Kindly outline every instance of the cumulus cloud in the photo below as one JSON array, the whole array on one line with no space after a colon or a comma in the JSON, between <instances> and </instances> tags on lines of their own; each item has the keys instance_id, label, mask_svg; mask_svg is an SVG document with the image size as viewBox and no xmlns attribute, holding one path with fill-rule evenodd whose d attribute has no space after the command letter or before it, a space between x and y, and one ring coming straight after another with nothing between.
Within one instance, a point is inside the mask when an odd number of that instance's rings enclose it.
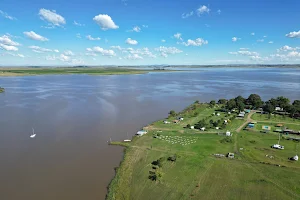
<instances>
[{"instance_id":1,"label":"cumulus cloud","mask_svg":"<svg viewBox=\"0 0 300 200\"><path fill-rule=\"evenodd\" d=\"M131 54L125 57L127 59L134 60L139 60L144 58L137 54Z\"/></svg>"},{"instance_id":2,"label":"cumulus cloud","mask_svg":"<svg viewBox=\"0 0 300 200\"><path fill-rule=\"evenodd\" d=\"M27 48L33 49L31 50L37 53L52 52L52 50L50 49L44 48L37 46L30 46Z\"/></svg>"},{"instance_id":3,"label":"cumulus cloud","mask_svg":"<svg viewBox=\"0 0 300 200\"><path fill-rule=\"evenodd\" d=\"M130 38L128 38L125 42L130 45L136 45L139 43L137 41Z\"/></svg>"},{"instance_id":4,"label":"cumulus cloud","mask_svg":"<svg viewBox=\"0 0 300 200\"><path fill-rule=\"evenodd\" d=\"M205 13L209 13L210 11L210 9L206 6L205 5L201 6L201 7L197 9L197 12L198 16L199 16Z\"/></svg>"},{"instance_id":5,"label":"cumulus cloud","mask_svg":"<svg viewBox=\"0 0 300 200\"><path fill-rule=\"evenodd\" d=\"M18 51L18 48L14 46L8 45L7 45L0 43L0 48L5 50L8 51Z\"/></svg>"},{"instance_id":6,"label":"cumulus cloud","mask_svg":"<svg viewBox=\"0 0 300 200\"><path fill-rule=\"evenodd\" d=\"M119 46L111 46L110 48L121 50L123 49Z\"/></svg>"},{"instance_id":7,"label":"cumulus cloud","mask_svg":"<svg viewBox=\"0 0 300 200\"><path fill-rule=\"evenodd\" d=\"M187 18L193 15L195 13L192 11L189 13L183 13L182 16L183 19Z\"/></svg>"},{"instance_id":8,"label":"cumulus cloud","mask_svg":"<svg viewBox=\"0 0 300 200\"><path fill-rule=\"evenodd\" d=\"M107 50L97 46L92 48L89 48L85 49L89 52L95 53L99 53L103 55L104 56L108 56L113 57L111 56L116 56L115 52L112 50Z\"/></svg>"},{"instance_id":9,"label":"cumulus cloud","mask_svg":"<svg viewBox=\"0 0 300 200\"><path fill-rule=\"evenodd\" d=\"M7 19L12 20L16 20L16 18L9 15L5 12L1 10L0 11L0 15Z\"/></svg>"},{"instance_id":10,"label":"cumulus cloud","mask_svg":"<svg viewBox=\"0 0 300 200\"><path fill-rule=\"evenodd\" d=\"M249 50L249 48L240 48L240 50Z\"/></svg>"},{"instance_id":11,"label":"cumulus cloud","mask_svg":"<svg viewBox=\"0 0 300 200\"><path fill-rule=\"evenodd\" d=\"M35 32L31 31L29 32L24 32L23 31L24 35L33 40L42 41L47 41L50 39L47 39L47 38L37 34Z\"/></svg>"},{"instance_id":12,"label":"cumulus cloud","mask_svg":"<svg viewBox=\"0 0 300 200\"><path fill-rule=\"evenodd\" d=\"M68 50L64 52L64 55L70 56L74 56L75 55L72 51Z\"/></svg>"},{"instance_id":13,"label":"cumulus cloud","mask_svg":"<svg viewBox=\"0 0 300 200\"><path fill-rule=\"evenodd\" d=\"M86 37L87 39L93 41L100 40L102 39L98 37L94 38L90 35L87 35Z\"/></svg>"},{"instance_id":14,"label":"cumulus cloud","mask_svg":"<svg viewBox=\"0 0 300 200\"><path fill-rule=\"evenodd\" d=\"M272 41L267 42L270 44L271 44L275 43Z\"/></svg>"},{"instance_id":15,"label":"cumulus cloud","mask_svg":"<svg viewBox=\"0 0 300 200\"><path fill-rule=\"evenodd\" d=\"M77 22L74 20L73 24L77 26L85 26L85 24L80 24L82 23Z\"/></svg>"},{"instance_id":16,"label":"cumulus cloud","mask_svg":"<svg viewBox=\"0 0 300 200\"><path fill-rule=\"evenodd\" d=\"M287 56L288 57L299 57L300 59L300 52L294 51L290 52L289 52Z\"/></svg>"},{"instance_id":17,"label":"cumulus cloud","mask_svg":"<svg viewBox=\"0 0 300 200\"><path fill-rule=\"evenodd\" d=\"M20 44L14 41L9 37L11 36L5 35L1 36L0 37L0 43L11 46L19 46Z\"/></svg>"},{"instance_id":18,"label":"cumulus cloud","mask_svg":"<svg viewBox=\"0 0 300 200\"><path fill-rule=\"evenodd\" d=\"M286 33L286 37L293 38L300 38L300 29L298 32L294 31L287 34Z\"/></svg>"},{"instance_id":19,"label":"cumulus cloud","mask_svg":"<svg viewBox=\"0 0 300 200\"><path fill-rule=\"evenodd\" d=\"M167 41L163 39L160 41L164 43Z\"/></svg>"},{"instance_id":20,"label":"cumulus cloud","mask_svg":"<svg viewBox=\"0 0 300 200\"><path fill-rule=\"evenodd\" d=\"M169 47L161 46L157 48L155 48L155 52L156 51L160 52L160 55L164 57L166 57L170 54L177 54L182 52L184 52L180 50L175 47Z\"/></svg>"},{"instance_id":21,"label":"cumulus cloud","mask_svg":"<svg viewBox=\"0 0 300 200\"><path fill-rule=\"evenodd\" d=\"M299 49L300 49L299 47L296 47L294 48L287 45L284 46L276 50L279 52L280 51L293 51Z\"/></svg>"},{"instance_id":22,"label":"cumulus cloud","mask_svg":"<svg viewBox=\"0 0 300 200\"><path fill-rule=\"evenodd\" d=\"M188 39L187 42L183 42L183 45L188 46L201 46L209 43L208 42L208 41L201 38L198 38L194 40Z\"/></svg>"},{"instance_id":23,"label":"cumulus cloud","mask_svg":"<svg viewBox=\"0 0 300 200\"><path fill-rule=\"evenodd\" d=\"M41 19L48 22L50 25L57 26L61 26L65 24L66 24L66 20L60 15L55 12L57 11L51 11L43 8L39 10L39 14Z\"/></svg>"},{"instance_id":24,"label":"cumulus cloud","mask_svg":"<svg viewBox=\"0 0 300 200\"><path fill-rule=\"evenodd\" d=\"M233 37L232 40L232 42L237 42L235 41L241 40L241 38Z\"/></svg>"},{"instance_id":25,"label":"cumulus cloud","mask_svg":"<svg viewBox=\"0 0 300 200\"><path fill-rule=\"evenodd\" d=\"M120 27L118 26L117 26L109 15L104 14L100 14L96 16L92 19L101 27L102 30L114 29L118 29Z\"/></svg>"},{"instance_id":26,"label":"cumulus cloud","mask_svg":"<svg viewBox=\"0 0 300 200\"><path fill-rule=\"evenodd\" d=\"M253 32L250 34L253 36L256 34Z\"/></svg>"},{"instance_id":27,"label":"cumulus cloud","mask_svg":"<svg viewBox=\"0 0 300 200\"><path fill-rule=\"evenodd\" d=\"M256 41L258 42L264 42L264 39L260 39L258 40Z\"/></svg>"},{"instance_id":28,"label":"cumulus cloud","mask_svg":"<svg viewBox=\"0 0 300 200\"><path fill-rule=\"evenodd\" d=\"M59 50L56 49L52 51L55 51L53 52L59 53Z\"/></svg>"},{"instance_id":29,"label":"cumulus cloud","mask_svg":"<svg viewBox=\"0 0 300 200\"><path fill-rule=\"evenodd\" d=\"M184 40L180 37L183 35L180 33L176 33L175 35L174 33L174 38L178 39L179 40Z\"/></svg>"},{"instance_id":30,"label":"cumulus cloud","mask_svg":"<svg viewBox=\"0 0 300 200\"><path fill-rule=\"evenodd\" d=\"M141 32L141 28L138 26L134 26L133 29L128 31L129 32Z\"/></svg>"},{"instance_id":31,"label":"cumulus cloud","mask_svg":"<svg viewBox=\"0 0 300 200\"><path fill-rule=\"evenodd\" d=\"M236 55L251 56L259 56L259 53L255 52L245 51L247 50L240 50L242 51L233 52L229 52L229 54Z\"/></svg>"}]
</instances>

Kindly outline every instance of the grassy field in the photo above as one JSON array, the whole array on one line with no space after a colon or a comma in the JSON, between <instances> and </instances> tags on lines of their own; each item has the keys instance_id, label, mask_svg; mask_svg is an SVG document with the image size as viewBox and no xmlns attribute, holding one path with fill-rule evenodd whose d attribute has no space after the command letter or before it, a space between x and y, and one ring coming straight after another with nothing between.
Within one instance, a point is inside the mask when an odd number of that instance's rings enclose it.
<instances>
[{"instance_id":1,"label":"grassy field","mask_svg":"<svg viewBox=\"0 0 300 200\"><path fill-rule=\"evenodd\" d=\"M18 76L39 75L49 75L70 74L78 74L99 75L109 75L128 74L142 74L150 72L145 70L128 69L124 68L117 68L113 67L107 68L65 68L61 67L63 68L0 68L0 76ZM150 71L154 71L156 70L154 70Z\"/></svg>"},{"instance_id":2,"label":"grassy field","mask_svg":"<svg viewBox=\"0 0 300 200\"><path fill-rule=\"evenodd\" d=\"M259 130L235 132L246 120L235 119L224 128L233 132L233 137L228 137L208 131L202 132L184 128L188 123L192 125L202 119L218 119L212 114L218 108L211 108L205 105L197 105L195 109L188 109L179 114L185 119L179 124L163 124L163 119L148 126L148 134L141 137L135 137L131 143L126 143L124 159L117 171L116 176L110 184L107 199L112 200L140 200L156 199L160 200L171 199L252 199L300 199L300 163L287 159L298 154L298 142L282 139L280 143L285 146L285 150L277 150L270 147L278 142L278 134L262 134ZM226 154L230 152L235 152L235 158L217 157L212 154ZM149 175L154 173L159 176L156 181L149 180ZM159 166L153 165L153 161L161 160ZM169 161L168 157L177 157L175 162ZM272 119L267 123L275 125L276 120ZM294 124L295 128L300 127L300 123ZM285 122L289 122L293 119L285 118ZM258 122L258 127L266 122ZM252 117L259 121L256 115ZM223 113L220 118L227 115ZM171 117L168 121L173 121Z\"/></svg>"}]
</instances>

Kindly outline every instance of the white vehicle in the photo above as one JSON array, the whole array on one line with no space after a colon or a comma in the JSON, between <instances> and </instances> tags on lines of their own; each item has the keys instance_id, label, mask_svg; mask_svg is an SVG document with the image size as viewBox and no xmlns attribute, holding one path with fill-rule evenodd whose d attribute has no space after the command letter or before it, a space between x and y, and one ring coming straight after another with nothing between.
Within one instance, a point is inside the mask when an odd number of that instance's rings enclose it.
<instances>
[{"instance_id":1,"label":"white vehicle","mask_svg":"<svg viewBox=\"0 0 300 200\"><path fill-rule=\"evenodd\" d=\"M278 144L275 144L271 146L273 148L283 150L284 148L285 147Z\"/></svg>"}]
</instances>

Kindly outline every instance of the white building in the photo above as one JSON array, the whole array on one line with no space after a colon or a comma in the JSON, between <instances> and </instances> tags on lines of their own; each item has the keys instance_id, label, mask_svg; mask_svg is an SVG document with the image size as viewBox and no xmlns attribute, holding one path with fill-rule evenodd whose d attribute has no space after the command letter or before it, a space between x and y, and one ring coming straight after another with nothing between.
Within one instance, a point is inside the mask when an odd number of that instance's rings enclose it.
<instances>
[{"instance_id":1,"label":"white building","mask_svg":"<svg viewBox=\"0 0 300 200\"><path fill-rule=\"evenodd\" d=\"M143 130L139 131L138 131L136 135L141 136L145 135L146 133L147 135L147 131Z\"/></svg>"}]
</instances>

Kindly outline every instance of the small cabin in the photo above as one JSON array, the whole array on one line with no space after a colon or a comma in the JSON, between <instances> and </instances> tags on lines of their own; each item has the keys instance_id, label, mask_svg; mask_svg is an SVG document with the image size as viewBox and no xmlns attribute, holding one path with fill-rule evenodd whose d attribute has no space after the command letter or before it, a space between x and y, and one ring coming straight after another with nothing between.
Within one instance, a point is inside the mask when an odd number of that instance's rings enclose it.
<instances>
[{"instance_id":1,"label":"small cabin","mask_svg":"<svg viewBox=\"0 0 300 200\"><path fill-rule=\"evenodd\" d=\"M194 129L194 126L190 126L190 129Z\"/></svg>"},{"instance_id":2,"label":"small cabin","mask_svg":"<svg viewBox=\"0 0 300 200\"><path fill-rule=\"evenodd\" d=\"M148 133L146 132L148 131L143 130L139 130L141 131L138 131L136 135L141 136L142 136Z\"/></svg>"},{"instance_id":3,"label":"small cabin","mask_svg":"<svg viewBox=\"0 0 300 200\"><path fill-rule=\"evenodd\" d=\"M233 135L229 132L231 131L227 131L226 133L226 137L227 135L229 137Z\"/></svg>"},{"instance_id":4,"label":"small cabin","mask_svg":"<svg viewBox=\"0 0 300 200\"><path fill-rule=\"evenodd\" d=\"M227 157L233 159L234 157L234 153L228 153Z\"/></svg>"}]
</instances>

